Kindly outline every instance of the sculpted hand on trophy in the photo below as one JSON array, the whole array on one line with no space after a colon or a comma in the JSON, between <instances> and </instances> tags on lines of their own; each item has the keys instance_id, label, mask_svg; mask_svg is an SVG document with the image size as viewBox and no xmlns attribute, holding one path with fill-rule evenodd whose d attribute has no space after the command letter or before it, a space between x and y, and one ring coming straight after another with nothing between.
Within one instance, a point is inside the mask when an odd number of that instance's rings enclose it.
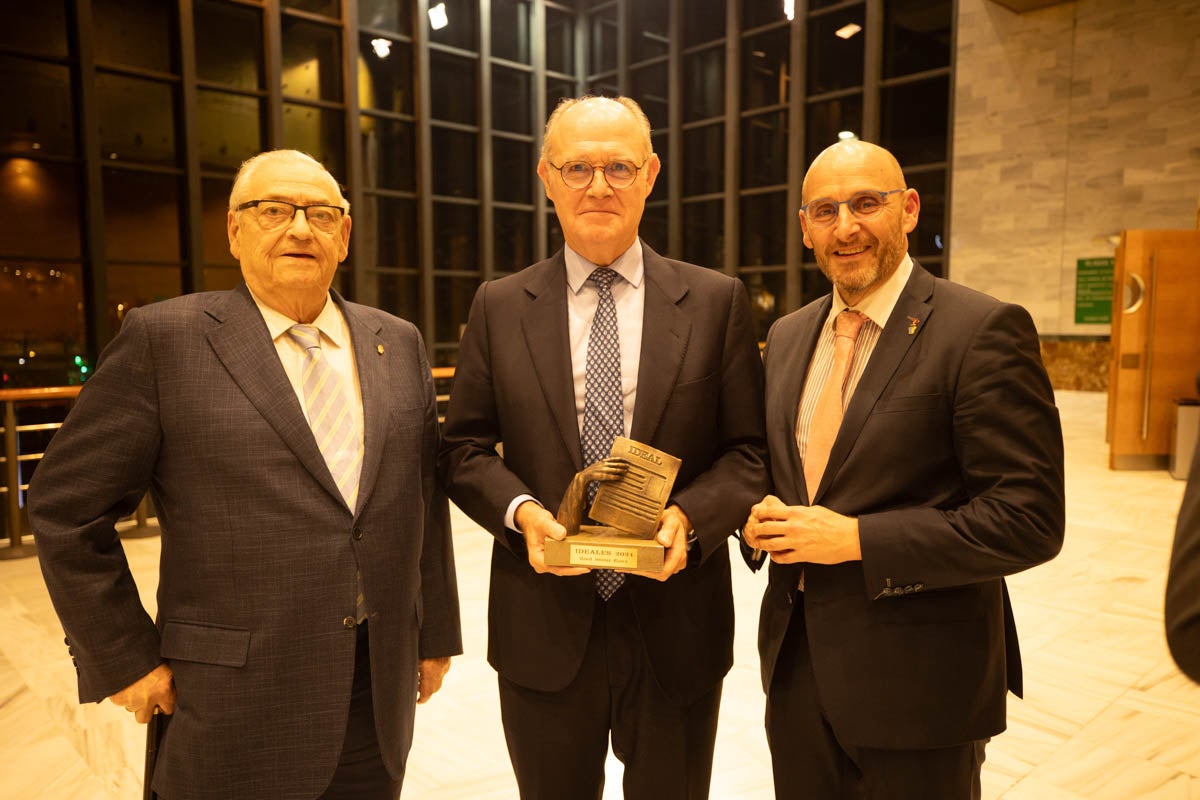
<instances>
[{"instance_id":1,"label":"sculpted hand on trophy","mask_svg":"<svg viewBox=\"0 0 1200 800\"><path fill-rule=\"evenodd\" d=\"M577 535L580 531L580 525L584 515L588 484L593 481L606 482L616 480L624 476L629 468L628 462L619 457L611 457L596 462L577 473L568 487L560 504L557 515L557 522L564 527L567 535Z\"/></svg>"},{"instance_id":2,"label":"sculpted hand on trophy","mask_svg":"<svg viewBox=\"0 0 1200 800\"><path fill-rule=\"evenodd\" d=\"M595 463L575 475L562 500L555 529L564 533L543 538L539 554L544 570L560 574L580 574L576 572L560 572L558 568L605 568L664 580L686 565L686 544L691 525L683 511L676 506L666 507L681 461L670 454L624 437L616 437L609 458ZM590 509L585 509L588 483L601 481ZM598 524L581 524L586 515Z\"/></svg>"},{"instance_id":3,"label":"sculpted hand on trophy","mask_svg":"<svg viewBox=\"0 0 1200 800\"><path fill-rule=\"evenodd\" d=\"M525 537L529 563L537 573L564 576L581 575L590 572L590 568L578 565L546 563L546 541L562 541L569 535L578 534L585 509L588 483L592 481L606 482L616 480L625 475L629 465L624 459L612 457L593 464L576 474L565 492L556 517L537 502L527 501L519 506L514 516L515 522Z\"/></svg>"}]
</instances>

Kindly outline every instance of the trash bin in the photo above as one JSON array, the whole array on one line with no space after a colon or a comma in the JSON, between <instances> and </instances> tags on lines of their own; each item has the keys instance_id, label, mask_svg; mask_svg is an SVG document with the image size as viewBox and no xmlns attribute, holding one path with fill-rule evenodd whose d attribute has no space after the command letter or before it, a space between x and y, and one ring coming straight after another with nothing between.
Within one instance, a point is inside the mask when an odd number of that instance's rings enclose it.
<instances>
[{"instance_id":1,"label":"trash bin","mask_svg":"<svg viewBox=\"0 0 1200 800\"><path fill-rule=\"evenodd\" d=\"M1176 409L1173 425L1169 466L1170 474L1176 479L1187 480L1197 444L1197 438L1200 433L1200 398L1183 398L1175 401Z\"/></svg>"}]
</instances>

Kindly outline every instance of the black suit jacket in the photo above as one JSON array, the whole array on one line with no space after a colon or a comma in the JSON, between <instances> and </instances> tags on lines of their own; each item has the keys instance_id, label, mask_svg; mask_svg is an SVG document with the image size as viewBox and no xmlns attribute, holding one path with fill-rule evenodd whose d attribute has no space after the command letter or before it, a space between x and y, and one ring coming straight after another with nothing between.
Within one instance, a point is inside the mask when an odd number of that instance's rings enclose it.
<instances>
[{"instance_id":1,"label":"black suit jacket","mask_svg":"<svg viewBox=\"0 0 1200 800\"><path fill-rule=\"evenodd\" d=\"M808 364L832 303L829 295L776 322L769 333L765 352L768 436L775 491L786 504L816 504L859 519L863 561L829 566L806 564L804 596L796 598L800 565L772 565L761 614L759 640L764 688L768 690L793 604L803 602L813 667L822 702L838 735L854 745L889 748L938 747L994 735L1005 728L1005 689L1021 692L1020 660L1015 629L1003 577L1054 557L1061 547L1064 524L1062 431L1032 321L1025 310L933 276L916 264L848 406L820 487L806 487L795 441L795 420Z\"/></svg>"},{"instance_id":2,"label":"black suit jacket","mask_svg":"<svg viewBox=\"0 0 1200 800\"><path fill-rule=\"evenodd\" d=\"M328 784L341 751L354 667L356 568L361 568L368 605L374 703L384 763L401 776L412 736L418 659L462 652L447 502L434 483L438 433L435 394L420 335L410 323L335 296L350 329L363 400L365 448L357 510L348 509L330 475L258 310L244 286L232 291L189 295L131 311L38 467L30 491L30 517L46 582L77 662L80 702L101 701L167 660L174 671L178 704L160 749L154 787L170 798L315 798ZM113 523L132 510L149 487L162 529L157 623L143 609Z\"/></svg>"},{"instance_id":3,"label":"black suit jacket","mask_svg":"<svg viewBox=\"0 0 1200 800\"><path fill-rule=\"evenodd\" d=\"M1193 460L1178 517L1166 589L1165 620L1168 645L1179 668L1193 680L1200 683L1200 446ZM1196 381L1200 390L1200 375Z\"/></svg>"},{"instance_id":4,"label":"black suit jacket","mask_svg":"<svg viewBox=\"0 0 1200 800\"><path fill-rule=\"evenodd\" d=\"M439 464L450 498L494 536L489 607L489 661L507 680L542 692L562 689L575 677L586 651L595 601L594 576L537 575L529 565L523 538L503 525L506 509L517 495L532 494L553 513L575 473L583 467L569 351L565 261L561 251L551 258L478 289L462 341ZM715 685L732 665L733 614L727 540L766 489L761 363L751 328L747 296L740 282L723 274L663 258L644 245L645 305L636 402L630 436L683 459L671 499L687 513L698 535L703 561L662 582L631 576L627 582L648 656L660 685L674 699L685 703Z\"/></svg>"}]
</instances>

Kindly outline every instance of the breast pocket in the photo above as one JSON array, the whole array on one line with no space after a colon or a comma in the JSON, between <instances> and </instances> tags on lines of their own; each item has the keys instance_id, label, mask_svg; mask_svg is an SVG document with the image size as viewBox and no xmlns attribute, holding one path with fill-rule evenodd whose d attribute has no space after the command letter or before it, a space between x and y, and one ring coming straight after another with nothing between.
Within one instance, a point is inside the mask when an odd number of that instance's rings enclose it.
<instances>
[{"instance_id":1,"label":"breast pocket","mask_svg":"<svg viewBox=\"0 0 1200 800\"><path fill-rule=\"evenodd\" d=\"M674 405L691 402L698 399L703 400L715 397L716 373L710 373L700 378L677 383L671 393L668 403Z\"/></svg>"},{"instance_id":2,"label":"breast pocket","mask_svg":"<svg viewBox=\"0 0 1200 800\"><path fill-rule=\"evenodd\" d=\"M945 396L939 393L902 396L896 396L879 400L872 411L876 414L881 414L932 410L946 407Z\"/></svg>"}]
</instances>

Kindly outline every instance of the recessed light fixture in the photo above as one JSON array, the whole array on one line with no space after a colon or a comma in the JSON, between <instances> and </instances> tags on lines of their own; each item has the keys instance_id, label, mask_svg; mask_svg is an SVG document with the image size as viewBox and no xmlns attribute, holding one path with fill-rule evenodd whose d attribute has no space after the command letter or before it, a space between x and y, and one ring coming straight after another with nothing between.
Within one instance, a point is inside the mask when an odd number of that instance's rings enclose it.
<instances>
[{"instance_id":1,"label":"recessed light fixture","mask_svg":"<svg viewBox=\"0 0 1200 800\"><path fill-rule=\"evenodd\" d=\"M448 26L448 16L445 3L441 2L436 5L429 8L428 13L432 30L440 30Z\"/></svg>"},{"instance_id":2,"label":"recessed light fixture","mask_svg":"<svg viewBox=\"0 0 1200 800\"><path fill-rule=\"evenodd\" d=\"M847 40L854 36L862 30L861 26L855 23L849 23L835 31L835 35L840 38Z\"/></svg>"},{"instance_id":3,"label":"recessed light fixture","mask_svg":"<svg viewBox=\"0 0 1200 800\"><path fill-rule=\"evenodd\" d=\"M390 55L391 41L384 38L374 38L370 43L373 50L377 57L381 59L386 58Z\"/></svg>"}]
</instances>

